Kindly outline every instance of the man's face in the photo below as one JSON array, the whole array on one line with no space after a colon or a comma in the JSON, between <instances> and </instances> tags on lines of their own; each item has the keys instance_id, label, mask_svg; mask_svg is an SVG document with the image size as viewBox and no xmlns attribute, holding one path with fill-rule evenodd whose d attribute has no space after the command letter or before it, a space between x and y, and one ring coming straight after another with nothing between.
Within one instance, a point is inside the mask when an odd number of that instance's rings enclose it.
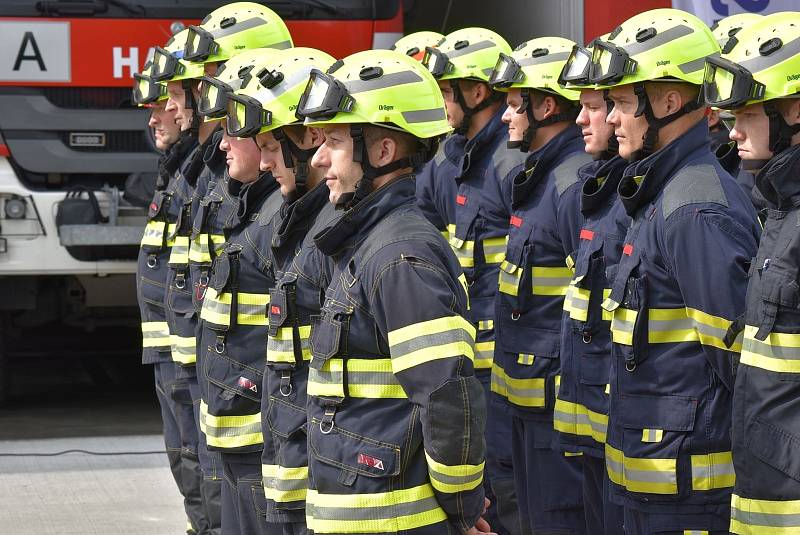
<instances>
[{"instance_id":1,"label":"man's face","mask_svg":"<svg viewBox=\"0 0 800 535\"><path fill-rule=\"evenodd\" d=\"M165 151L179 139L181 129L175 120L175 110L167 110L167 101L161 101L154 104L150 109L150 118L148 124L153 129L156 147L160 150Z\"/></svg>"},{"instance_id":2,"label":"man's face","mask_svg":"<svg viewBox=\"0 0 800 535\"><path fill-rule=\"evenodd\" d=\"M608 141L614 132L614 127L606 122L607 114L607 104L603 97L603 91L599 90L583 89L580 94L581 109L575 123L581 127L586 152L590 154L598 154L608 149Z\"/></svg>"},{"instance_id":3,"label":"man's face","mask_svg":"<svg viewBox=\"0 0 800 535\"><path fill-rule=\"evenodd\" d=\"M255 181L259 175L259 162L261 157L261 153L258 146L252 138L238 138L229 136L225 130L223 130L223 137L220 143L220 149L226 153L226 161L229 174L231 178L240 182L247 183Z\"/></svg>"},{"instance_id":4,"label":"man's face","mask_svg":"<svg viewBox=\"0 0 800 535\"><path fill-rule=\"evenodd\" d=\"M281 194L285 196L296 189L294 168L288 167L284 161L282 148L280 143L275 138L272 132L266 132L256 135L256 142L260 150L260 171L270 171L275 180L280 184Z\"/></svg>"},{"instance_id":5,"label":"man's face","mask_svg":"<svg viewBox=\"0 0 800 535\"><path fill-rule=\"evenodd\" d=\"M613 127L619 143L619 155L628 160L643 147L644 137L649 127L644 115L637 117L633 116L638 108L638 100L631 84L609 89L609 96L614 104L613 110L608 116L606 120Z\"/></svg>"},{"instance_id":6,"label":"man's face","mask_svg":"<svg viewBox=\"0 0 800 535\"><path fill-rule=\"evenodd\" d=\"M507 107L502 117L502 121L508 125L509 141L522 141L525 132L529 126L528 116L526 112L520 113L517 112L522 104L521 90L518 88L513 88L508 91L506 100Z\"/></svg>"},{"instance_id":7,"label":"man's face","mask_svg":"<svg viewBox=\"0 0 800 535\"><path fill-rule=\"evenodd\" d=\"M311 165L323 172L326 183L330 190L329 201L334 204L338 203L343 193L355 192L357 183L361 180L363 173L361 165L353 161L353 143L350 134L349 125L324 126L325 141L319 148L312 159Z\"/></svg>"},{"instance_id":8,"label":"man's face","mask_svg":"<svg viewBox=\"0 0 800 535\"><path fill-rule=\"evenodd\" d=\"M456 100L454 91L449 80L445 81L437 81L444 100L448 123L451 127L456 128L461 125L464 118L464 112L460 105Z\"/></svg>"},{"instance_id":9,"label":"man's face","mask_svg":"<svg viewBox=\"0 0 800 535\"><path fill-rule=\"evenodd\" d=\"M180 127L182 131L188 130L191 126L192 110L185 107L186 97L181 81L169 81L167 85L168 98L167 102L166 109L174 112L175 121Z\"/></svg>"},{"instance_id":10,"label":"man's face","mask_svg":"<svg viewBox=\"0 0 800 535\"><path fill-rule=\"evenodd\" d=\"M738 153L742 160L766 160L772 158L773 154L769 149L769 120L764 111L762 103L755 103L734 111L735 123L729 135L730 139L737 143Z\"/></svg>"}]
</instances>

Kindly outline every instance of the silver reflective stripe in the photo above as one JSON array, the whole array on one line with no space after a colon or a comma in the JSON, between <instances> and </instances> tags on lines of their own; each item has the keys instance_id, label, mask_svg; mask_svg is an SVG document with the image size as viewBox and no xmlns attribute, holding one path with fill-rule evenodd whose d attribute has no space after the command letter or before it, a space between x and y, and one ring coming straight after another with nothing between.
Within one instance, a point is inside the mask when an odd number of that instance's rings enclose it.
<instances>
[{"instance_id":1,"label":"silver reflective stripe","mask_svg":"<svg viewBox=\"0 0 800 535\"><path fill-rule=\"evenodd\" d=\"M351 95L363 92L371 91L379 89L418 82L423 80L417 73L410 71L400 71L402 72L392 73L370 80L357 80L344 83L346 88Z\"/></svg>"},{"instance_id":2,"label":"silver reflective stripe","mask_svg":"<svg viewBox=\"0 0 800 535\"><path fill-rule=\"evenodd\" d=\"M688 74L699 70L704 69L706 57L704 57L682 64L678 65L679 68L683 73ZM720 54L712 54L712 56L717 56Z\"/></svg>"},{"instance_id":3,"label":"silver reflective stripe","mask_svg":"<svg viewBox=\"0 0 800 535\"><path fill-rule=\"evenodd\" d=\"M518 65L522 67L559 61L566 61L570 56L570 52L557 52L559 53L548 54L544 56L534 57L528 57L517 61Z\"/></svg>"},{"instance_id":4,"label":"silver reflective stripe","mask_svg":"<svg viewBox=\"0 0 800 535\"><path fill-rule=\"evenodd\" d=\"M376 519L389 519L420 514L439 509L439 504L434 496L420 500L385 506L365 507L324 507L311 503L311 499L307 504L307 514L316 520L353 521L368 521Z\"/></svg>"},{"instance_id":5,"label":"silver reflective stripe","mask_svg":"<svg viewBox=\"0 0 800 535\"><path fill-rule=\"evenodd\" d=\"M800 527L800 513L784 514L776 514L753 512L743 511L733 506L731 509L731 518L744 524L755 528L760 527Z\"/></svg>"},{"instance_id":6,"label":"silver reflective stripe","mask_svg":"<svg viewBox=\"0 0 800 535\"><path fill-rule=\"evenodd\" d=\"M367 385L400 385L395 375L391 372L361 372L347 371L347 380L348 386ZM340 371L320 371L313 368L309 368L309 381L328 384L343 385L343 373Z\"/></svg>"},{"instance_id":7,"label":"silver reflective stripe","mask_svg":"<svg viewBox=\"0 0 800 535\"><path fill-rule=\"evenodd\" d=\"M699 465L693 462L691 467L693 479L702 479L707 480L712 484L711 488L720 488L717 486L713 485L715 477L735 475L733 463L715 463L708 465Z\"/></svg>"},{"instance_id":8,"label":"silver reflective stripe","mask_svg":"<svg viewBox=\"0 0 800 535\"><path fill-rule=\"evenodd\" d=\"M204 425L206 434L212 437L220 438L233 437L250 434L260 434L262 431L260 422L237 427L215 427L206 420Z\"/></svg>"},{"instance_id":9,"label":"silver reflective stripe","mask_svg":"<svg viewBox=\"0 0 800 535\"><path fill-rule=\"evenodd\" d=\"M677 485L676 473L673 471L667 472L654 470L650 471L636 470L626 467L624 470L624 476L627 487L627 481L632 481L648 483L665 483L673 485Z\"/></svg>"},{"instance_id":10,"label":"silver reflective stripe","mask_svg":"<svg viewBox=\"0 0 800 535\"><path fill-rule=\"evenodd\" d=\"M743 341L743 352L745 351L757 354L769 358L784 360L800 360L800 347L794 347L771 345L765 342L747 336Z\"/></svg>"},{"instance_id":11,"label":"silver reflective stripe","mask_svg":"<svg viewBox=\"0 0 800 535\"><path fill-rule=\"evenodd\" d=\"M756 56L751 59L738 62L739 66L743 67L752 73L758 72L767 67L794 57L800 52L800 38L797 38L785 44L779 49L767 56Z\"/></svg>"},{"instance_id":12,"label":"silver reflective stripe","mask_svg":"<svg viewBox=\"0 0 800 535\"><path fill-rule=\"evenodd\" d=\"M596 422L590 419L587 414L581 413L569 413L561 411L554 411L554 419L563 421L572 424L589 426L593 432L604 435L605 436L607 432L607 425L600 422Z\"/></svg>"},{"instance_id":13,"label":"silver reflective stripe","mask_svg":"<svg viewBox=\"0 0 800 535\"><path fill-rule=\"evenodd\" d=\"M237 306L237 316L248 315L254 316L259 315L263 316L265 319L267 316L266 310L267 304L244 304L238 301Z\"/></svg>"},{"instance_id":14,"label":"silver reflective stripe","mask_svg":"<svg viewBox=\"0 0 800 535\"><path fill-rule=\"evenodd\" d=\"M442 120L446 118L446 110L443 108L433 108L433 109L409 111L401 113L406 122L411 123L429 122L431 121Z\"/></svg>"},{"instance_id":15,"label":"silver reflective stripe","mask_svg":"<svg viewBox=\"0 0 800 535\"><path fill-rule=\"evenodd\" d=\"M454 328L445 331L416 337L409 340L392 345L391 350L393 360L419 350L431 350L436 347L453 343L463 342L471 346L473 344L473 340L469 332L461 328Z\"/></svg>"},{"instance_id":16,"label":"silver reflective stripe","mask_svg":"<svg viewBox=\"0 0 800 535\"><path fill-rule=\"evenodd\" d=\"M485 40L467 46L458 50L454 50L446 54L447 58L451 60L454 58L460 57L478 51L493 47L495 43L489 40Z\"/></svg>"},{"instance_id":17,"label":"silver reflective stripe","mask_svg":"<svg viewBox=\"0 0 800 535\"><path fill-rule=\"evenodd\" d=\"M657 47L668 43L676 39L689 35L695 31L691 27L684 25L679 25L658 33L653 37L645 41L621 45L628 54L632 56L648 51ZM613 44L620 46L620 44L609 41Z\"/></svg>"},{"instance_id":18,"label":"silver reflective stripe","mask_svg":"<svg viewBox=\"0 0 800 535\"><path fill-rule=\"evenodd\" d=\"M481 480L483 477L483 472L479 471L478 473L465 476L454 476L445 474L437 471L430 467L429 464L428 469L431 478L436 480L436 482L452 485L463 486Z\"/></svg>"},{"instance_id":19,"label":"silver reflective stripe","mask_svg":"<svg viewBox=\"0 0 800 535\"><path fill-rule=\"evenodd\" d=\"M492 380L493 392L497 386L500 391L508 393L506 397L510 398L514 397L519 398L526 398L534 400L539 400L544 398L544 388L517 388L513 387L503 378L492 372L491 379Z\"/></svg>"},{"instance_id":20,"label":"silver reflective stripe","mask_svg":"<svg viewBox=\"0 0 800 535\"><path fill-rule=\"evenodd\" d=\"M263 25L268 24L266 20L257 17L255 18L251 18L235 24L226 28L222 28L209 32L216 39L237 33Z\"/></svg>"}]
</instances>

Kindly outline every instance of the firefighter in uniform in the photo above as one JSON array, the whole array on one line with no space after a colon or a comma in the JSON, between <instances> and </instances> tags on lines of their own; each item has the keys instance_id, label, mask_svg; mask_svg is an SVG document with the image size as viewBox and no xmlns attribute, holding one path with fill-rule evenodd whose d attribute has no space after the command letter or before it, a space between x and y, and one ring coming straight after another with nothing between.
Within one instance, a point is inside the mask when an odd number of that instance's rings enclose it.
<instances>
[{"instance_id":1,"label":"firefighter in uniform","mask_svg":"<svg viewBox=\"0 0 800 535\"><path fill-rule=\"evenodd\" d=\"M468 310L465 283L458 262L441 234L426 221L415 204L413 170L433 155L437 138L449 131L444 105L435 81L419 62L399 52L373 50L353 54L324 71L314 70L297 110L307 126L323 126L326 138L311 163L323 172L330 191L329 201L346 209L340 219L315 237L316 246L336 263L320 316L312 324L308 395L309 486L306 510L308 528L314 533L407 534L486 533L489 527L480 518L486 506L483 489L485 401L473 369L475 328L464 316Z\"/></svg>"},{"instance_id":2,"label":"firefighter in uniform","mask_svg":"<svg viewBox=\"0 0 800 535\"><path fill-rule=\"evenodd\" d=\"M332 261L315 247L312 238L335 218L334 208L328 201L329 192L319 169L309 169L311 157L324 139L321 129L305 127L298 123L295 111L312 69L326 70L336 60L324 52L307 48L295 48L280 53L275 59L256 66L256 76L228 100L227 129L232 135L255 138L261 150L261 171L270 172L279 184L284 201L277 213L273 235L259 234L270 241L255 243L261 250L272 250L276 283L270 294L267 364L263 378L261 404L262 434L273 443L274 454L266 448L262 466L263 484L269 508L269 518L283 525L283 535L306 535L305 498L308 476L306 436L306 387L308 370L311 317L318 314L332 273Z\"/></svg>"},{"instance_id":3,"label":"firefighter in uniform","mask_svg":"<svg viewBox=\"0 0 800 535\"><path fill-rule=\"evenodd\" d=\"M390 49L403 53L420 61L424 58L427 47L436 47L444 41L445 37L443 34L431 31L419 31L404 36L394 43Z\"/></svg>"},{"instance_id":4,"label":"firefighter in uniform","mask_svg":"<svg viewBox=\"0 0 800 535\"><path fill-rule=\"evenodd\" d=\"M487 491L494 495L496 504L489 513L494 528L502 534L517 535L521 530L511 462L511 417L491 403L490 376L495 345L494 322L494 302L498 287L499 266L503 260L509 223L512 178L524 161L523 155L506 147L508 132L501 120L503 94L492 89L487 82L500 53L510 53L510 47L503 38L492 31L480 28L467 28L450 33L438 47L428 47L423 63L437 80L446 104L449 124L456 130L441 146L435 157L418 176L416 188L418 205L429 220L442 231L448 239L468 280L470 304L469 317L477 329L475 364L476 374L483 385L487 398L489 417L487 424Z\"/></svg>"},{"instance_id":5,"label":"firefighter in uniform","mask_svg":"<svg viewBox=\"0 0 800 535\"><path fill-rule=\"evenodd\" d=\"M137 288L142 318L143 348L143 363L154 363L156 391L161 405L164 434L172 473L184 498L189 532L209 533L212 527L211 516L204 503L201 492L202 474L199 459L199 435L195 421L189 383L172 361L169 332L166 314L166 292L167 266L182 202L191 196L198 169L196 164L200 150L198 140L198 122L183 110L183 93L180 84L164 84L163 70L154 60L148 71L136 78L135 98L152 99L162 98L165 93L159 86L166 85L167 100L163 112L170 114L181 130L180 136L161 163L156 191L150 206L148 221L141 244L137 269ZM171 38L164 50L169 55L183 47L188 32L184 31Z\"/></svg>"},{"instance_id":6,"label":"firefighter in uniform","mask_svg":"<svg viewBox=\"0 0 800 535\"><path fill-rule=\"evenodd\" d=\"M617 155L617 144L613 126L605 121L611 106L604 93L588 83L588 72L592 51L591 44L586 47L575 45L562 71L559 84L580 90L581 110L575 122L582 130L586 151L594 160L580 168L578 173L581 186L580 209L584 219L575 252L571 254L574 273L565 297L562 317L560 350L561 380L554 408L554 427L558 433L559 450L582 454L584 512L587 532L602 535L615 535L623 532L622 508L610 501L609 483L605 467L604 448L608 418L609 377L611 368L611 343L608 317L601 308L604 292L608 285L606 273L614 269L622 253L622 240L626 232L629 219L618 199L617 188L627 162Z\"/></svg>"},{"instance_id":7,"label":"firefighter in uniform","mask_svg":"<svg viewBox=\"0 0 800 535\"><path fill-rule=\"evenodd\" d=\"M512 418L512 445L516 484L522 519L526 529L536 533L584 533L581 488L581 465L578 455L556 451L553 424L553 407L560 376L559 345L563 300L572 274L566 258L576 249L582 217L580 213L578 169L592 159L585 153L580 130L576 125L578 92L559 86L558 77L575 43L559 37L545 37L524 42L511 55L501 54L490 80L494 87L508 91L507 108L503 116L509 130L509 144L528 154L523 169L512 179L510 226L505 258L500 267L499 290L495 313L498 345L492 370L492 391L498 403Z\"/></svg>"},{"instance_id":8,"label":"firefighter in uniform","mask_svg":"<svg viewBox=\"0 0 800 535\"><path fill-rule=\"evenodd\" d=\"M708 27L694 15L675 9L658 9L634 16L594 45L590 81L610 87L609 96L615 105L607 120L615 127L620 155L629 162L618 187L619 198L631 220L623 244L621 260L609 281L611 292L601 306L611 314L612 358L606 461L613 499L624 507L625 534L678 533L727 533L730 497L733 484L730 433L734 361L741 346L729 329L743 311L748 266L755 253L759 228L752 206L734 180L712 155L704 107L698 94L703 78L702 59L718 53L718 46Z\"/></svg>"},{"instance_id":9,"label":"firefighter in uniform","mask_svg":"<svg viewBox=\"0 0 800 535\"><path fill-rule=\"evenodd\" d=\"M733 460L736 476L731 505L730 532L738 534L800 533L800 489L797 444L800 439L798 348L800 344L800 294L798 290L800 255L800 209L800 101L797 97L800 79L797 75L800 64L800 13L781 13L768 16L736 34L737 42L725 50L720 58L708 58L704 90L708 103L734 112L736 122L731 134L746 161L758 170L754 195L765 208L766 220L758 252L751 265L744 322L744 333L733 398Z\"/></svg>"}]
</instances>

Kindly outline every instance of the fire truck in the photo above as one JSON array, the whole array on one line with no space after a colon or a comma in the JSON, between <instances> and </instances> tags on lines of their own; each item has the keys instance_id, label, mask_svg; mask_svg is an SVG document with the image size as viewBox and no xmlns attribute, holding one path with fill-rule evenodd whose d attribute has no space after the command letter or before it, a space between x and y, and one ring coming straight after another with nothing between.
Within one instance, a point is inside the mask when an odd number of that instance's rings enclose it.
<instances>
[{"instance_id":1,"label":"fire truck","mask_svg":"<svg viewBox=\"0 0 800 535\"><path fill-rule=\"evenodd\" d=\"M117 349L106 345L95 347L82 343L120 329L118 338L129 352L139 347L135 301L135 260L145 221L145 210L126 200L125 186L156 170L157 155L147 123L148 112L131 105L132 75L140 70L152 47L164 44L171 35L228 1L218 0L2 0L0 8L0 160L0 401L6 393L8 357L55 349L66 358L72 352L96 351L109 357ZM320 48L339 58L368 48L387 48L402 35L402 0L268 0L264 2L286 20L296 45ZM76 220L58 216L67 196L85 200L86 212ZM65 344L59 333L78 335Z\"/></svg>"}]
</instances>

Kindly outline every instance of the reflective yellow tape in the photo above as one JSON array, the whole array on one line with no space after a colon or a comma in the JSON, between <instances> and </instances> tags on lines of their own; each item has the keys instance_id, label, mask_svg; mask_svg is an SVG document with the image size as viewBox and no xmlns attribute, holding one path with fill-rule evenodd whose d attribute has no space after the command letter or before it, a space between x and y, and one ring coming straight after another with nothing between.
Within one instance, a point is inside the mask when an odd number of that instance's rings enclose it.
<instances>
[{"instance_id":1,"label":"reflective yellow tape","mask_svg":"<svg viewBox=\"0 0 800 535\"><path fill-rule=\"evenodd\" d=\"M398 373L418 365L445 358L459 357L463 356L475 360L474 343L476 331L473 325L462 316L447 316L406 326L388 333L388 339L394 372Z\"/></svg>"},{"instance_id":2,"label":"reflective yellow tape","mask_svg":"<svg viewBox=\"0 0 800 535\"><path fill-rule=\"evenodd\" d=\"M507 236L502 236L500 237L487 238L482 241L485 262L488 264L500 264L505 258Z\"/></svg>"},{"instance_id":3,"label":"reflective yellow tape","mask_svg":"<svg viewBox=\"0 0 800 535\"><path fill-rule=\"evenodd\" d=\"M447 521L447 517L435 497L433 488L429 483L414 488L371 494L322 494L311 488L307 494L307 527L316 534L331 533L397 533Z\"/></svg>"},{"instance_id":4,"label":"reflective yellow tape","mask_svg":"<svg viewBox=\"0 0 800 535\"><path fill-rule=\"evenodd\" d=\"M188 265L189 259L189 236L176 236L173 241L168 262L171 267Z\"/></svg>"},{"instance_id":5,"label":"reflective yellow tape","mask_svg":"<svg viewBox=\"0 0 800 535\"><path fill-rule=\"evenodd\" d=\"M355 359L347 358L347 396L359 398L382 399L404 399L408 397L393 372L391 359ZM308 396L346 398L344 388L344 360L335 358L325 362L321 370L309 368L307 391Z\"/></svg>"},{"instance_id":6,"label":"reflective yellow tape","mask_svg":"<svg viewBox=\"0 0 800 535\"><path fill-rule=\"evenodd\" d=\"M267 362L286 363L292 364L295 363L294 344L294 331L293 327L283 327L278 328L275 336L269 335L267 345ZM312 357L309 341L310 343L311 325L306 326L299 326L298 330L300 338L299 342L303 361L309 361Z\"/></svg>"},{"instance_id":7,"label":"reflective yellow tape","mask_svg":"<svg viewBox=\"0 0 800 535\"><path fill-rule=\"evenodd\" d=\"M610 322L613 316L613 312L611 312L601 307L602 311L602 320ZM609 300L612 290L609 288L605 288L603 291L603 298L604 302Z\"/></svg>"},{"instance_id":8,"label":"reflective yellow tape","mask_svg":"<svg viewBox=\"0 0 800 535\"><path fill-rule=\"evenodd\" d=\"M800 531L800 500L762 500L746 498L733 494L731 501L731 517L730 532L742 535L797 535Z\"/></svg>"},{"instance_id":9,"label":"reflective yellow tape","mask_svg":"<svg viewBox=\"0 0 800 535\"><path fill-rule=\"evenodd\" d=\"M604 414L593 411L583 405L567 401L560 399L556 399L554 410L554 429L562 433L580 436L590 437L600 443L605 443L607 434L608 420L608 416Z\"/></svg>"},{"instance_id":10,"label":"reflective yellow tape","mask_svg":"<svg viewBox=\"0 0 800 535\"><path fill-rule=\"evenodd\" d=\"M146 225L140 245L143 246L147 246L160 247L165 244L164 239L164 232L166 231L168 237L174 233L177 227L175 223L169 224L164 221L159 221L151 220ZM171 240L167 239L166 245L170 245Z\"/></svg>"},{"instance_id":11,"label":"reflective yellow tape","mask_svg":"<svg viewBox=\"0 0 800 535\"><path fill-rule=\"evenodd\" d=\"M494 328L494 321L490 319L491 320L479 320L478 323L478 331L485 331L490 330Z\"/></svg>"},{"instance_id":12,"label":"reflective yellow tape","mask_svg":"<svg viewBox=\"0 0 800 535\"><path fill-rule=\"evenodd\" d=\"M710 532L706 530L684 530L682 535L709 535Z\"/></svg>"},{"instance_id":13,"label":"reflective yellow tape","mask_svg":"<svg viewBox=\"0 0 800 535\"><path fill-rule=\"evenodd\" d=\"M620 307L613 311L611 322L612 342L631 346L633 343L633 334L635 322L638 315L638 311L626 309Z\"/></svg>"},{"instance_id":14,"label":"reflective yellow tape","mask_svg":"<svg viewBox=\"0 0 800 535\"><path fill-rule=\"evenodd\" d=\"M535 361L535 356L531 354L519 354L518 357L517 362L518 364L527 365L533 365Z\"/></svg>"},{"instance_id":15,"label":"reflective yellow tape","mask_svg":"<svg viewBox=\"0 0 800 535\"><path fill-rule=\"evenodd\" d=\"M479 342L475 342L475 348L474 369L491 369L492 365L495 348L495 340Z\"/></svg>"},{"instance_id":16,"label":"reflective yellow tape","mask_svg":"<svg viewBox=\"0 0 800 535\"><path fill-rule=\"evenodd\" d=\"M237 297L237 324L241 325L260 326L268 325L267 307L270 299L269 294L262 294L238 292ZM230 327L230 310L232 299L232 294L226 292L218 296L216 289L208 287L201 311L201 319L216 325Z\"/></svg>"},{"instance_id":17,"label":"reflective yellow tape","mask_svg":"<svg viewBox=\"0 0 800 535\"><path fill-rule=\"evenodd\" d=\"M740 351L741 343L736 341L729 350L725 345L723 340L732 322L723 318L709 314L693 308L686 307L671 309L648 309L648 344L699 342L704 345L730 351ZM625 345L632 345L634 325L638 315L637 311L620 307L614 310L611 322L612 337L614 342Z\"/></svg>"},{"instance_id":18,"label":"reflective yellow tape","mask_svg":"<svg viewBox=\"0 0 800 535\"><path fill-rule=\"evenodd\" d=\"M677 486L676 459L642 458L627 457L620 451L606 444L605 448L607 472L610 480L632 492L659 494L677 494L678 490Z\"/></svg>"},{"instance_id":19,"label":"reflective yellow tape","mask_svg":"<svg viewBox=\"0 0 800 535\"><path fill-rule=\"evenodd\" d=\"M518 296L519 286L522 274L522 268L504 260L501 264L499 272L499 292L514 296Z\"/></svg>"},{"instance_id":20,"label":"reflective yellow tape","mask_svg":"<svg viewBox=\"0 0 800 535\"><path fill-rule=\"evenodd\" d=\"M642 442L649 443L660 443L663 439L663 430L657 429L643 429L642 436Z\"/></svg>"},{"instance_id":21,"label":"reflective yellow tape","mask_svg":"<svg viewBox=\"0 0 800 535\"><path fill-rule=\"evenodd\" d=\"M467 241L459 239L455 235L455 227L452 233L449 242L462 268L471 268L475 266L474 255L474 241Z\"/></svg>"},{"instance_id":22,"label":"reflective yellow tape","mask_svg":"<svg viewBox=\"0 0 800 535\"><path fill-rule=\"evenodd\" d=\"M262 465L262 478L265 495L267 499L279 503L287 503L300 501L304 501L306 498L308 483L308 467L285 467L277 465Z\"/></svg>"},{"instance_id":23,"label":"reflective yellow tape","mask_svg":"<svg viewBox=\"0 0 800 535\"><path fill-rule=\"evenodd\" d=\"M143 339L143 348L161 348L168 349L170 346L170 341L169 328L166 321L160 321L158 322L142 322L141 326Z\"/></svg>"},{"instance_id":24,"label":"reflective yellow tape","mask_svg":"<svg viewBox=\"0 0 800 535\"><path fill-rule=\"evenodd\" d=\"M425 455L427 460L428 470L432 485L436 490L446 493L454 493L472 490L482 484L483 480L485 462L475 465L448 465L435 461L426 450Z\"/></svg>"},{"instance_id":25,"label":"reflective yellow tape","mask_svg":"<svg viewBox=\"0 0 800 535\"><path fill-rule=\"evenodd\" d=\"M569 268L560 267L532 266L532 290L534 295L547 296L565 296L572 276L572 272Z\"/></svg>"},{"instance_id":26,"label":"reflective yellow tape","mask_svg":"<svg viewBox=\"0 0 800 535\"><path fill-rule=\"evenodd\" d=\"M733 487L735 482L735 476L732 458L732 452L729 451L725 452L719 452L702 455L691 455L692 483L692 489L698 491L703 491L724 488Z\"/></svg>"},{"instance_id":27,"label":"reflective yellow tape","mask_svg":"<svg viewBox=\"0 0 800 535\"><path fill-rule=\"evenodd\" d=\"M203 233L196 236L191 242L189 249L189 261L194 263L203 264L210 264L213 260L208 244L211 241L215 255L221 251L226 241L225 236L220 234L211 234Z\"/></svg>"},{"instance_id":28,"label":"reflective yellow tape","mask_svg":"<svg viewBox=\"0 0 800 535\"><path fill-rule=\"evenodd\" d=\"M192 336L188 337L184 337L176 335L170 335L170 340L171 356L173 361L182 365L188 365L196 363L196 337Z\"/></svg>"},{"instance_id":29,"label":"reflective yellow tape","mask_svg":"<svg viewBox=\"0 0 800 535\"><path fill-rule=\"evenodd\" d=\"M509 377L503 369L495 363L492 367L491 378L491 391L505 398L510 402L516 405L524 407L545 407L545 378L517 379Z\"/></svg>"},{"instance_id":30,"label":"reflective yellow tape","mask_svg":"<svg viewBox=\"0 0 800 535\"><path fill-rule=\"evenodd\" d=\"M769 333L763 342L754 338L759 328L747 325L744 331L743 347L741 353L740 364L760 368L768 371L780 373L800 373L800 334L788 333Z\"/></svg>"},{"instance_id":31,"label":"reflective yellow tape","mask_svg":"<svg viewBox=\"0 0 800 535\"><path fill-rule=\"evenodd\" d=\"M575 281L571 282L566 291L563 310L569 314L570 318L576 321L584 322L588 321L588 313L591 290L577 287Z\"/></svg>"},{"instance_id":32,"label":"reflective yellow tape","mask_svg":"<svg viewBox=\"0 0 800 535\"><path fill-rule=\"evenodd\" d=\"M210 414L207 403L201 399L200 408L200 429L206 435L206 439L209 446L225 449L229 449L261 444L263 443L263 437L261 429L261 413L237 416L217 416Z\"/></svg>"}]
</instances>

